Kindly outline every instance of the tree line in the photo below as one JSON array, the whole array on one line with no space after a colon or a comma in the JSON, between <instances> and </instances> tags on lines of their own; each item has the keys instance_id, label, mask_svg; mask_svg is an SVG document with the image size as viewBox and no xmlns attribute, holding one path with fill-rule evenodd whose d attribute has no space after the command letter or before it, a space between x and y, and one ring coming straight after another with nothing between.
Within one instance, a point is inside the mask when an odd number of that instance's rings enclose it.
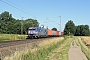
<instances>
[{"instance_id":1,"label":"tree line","mask_svg":"<svg viewBox=\"0 0 90 60\"><path fill-rule=\"evenodd\" d=\"M64 31L64 35L69 35L82 36L89 36L90 34L90 32L89 25L81 25L75 26L74 22L71 20L69 20L65 25Z\"/></svg>"},{"instance_id":2,"label":"tree line","mask_svg":"<svg viewBox=\"0 0 90 60\"><path fill-rule=\"evenodd\" d=\"M22 33L25 34L27 34L27 31L29 27L33 27L35 25L39 26L39 22L38 21L34 19L30 19L22 20L16 19L12 17L12 14L8 13L10 12L5 11L1 13L0 16L0 34L21 34L21 28L23 28L22 31L23 29ZM75 26L74 22L71 20L69 20L65 25L64 31L64 35L69 35L82 36L89 36L90 34L90 32L89 25L81 25ZM57 31L57 29L55 28L53 28L51 29Z\"/></svg>"},{"instance_id":3,"label":"tree line","mask_svg":"<svg viewBox=\"0 0 90 60\"><path fill-rule=\"evenodd\" d=\"M1 13L0 16L0 33L3 34L21 34L21 28L23 28L22 32L23 34L27 34L27 31L30 26L39 25L39 22L38 21L34 19L30 19L22 20L16 19L12 17L12 14L8 13L10 12L5 11Z\"/></svg>"}]
</instances>

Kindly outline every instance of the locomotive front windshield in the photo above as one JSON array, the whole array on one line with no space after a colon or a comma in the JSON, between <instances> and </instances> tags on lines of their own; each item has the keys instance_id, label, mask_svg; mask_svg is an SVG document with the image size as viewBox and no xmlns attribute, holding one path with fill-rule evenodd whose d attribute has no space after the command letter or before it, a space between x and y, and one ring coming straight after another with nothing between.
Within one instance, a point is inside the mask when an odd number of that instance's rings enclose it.
<instances>
[{"instance_id":1,"label":"locomotive front windshield","mask_svg":"<svg viewBox=\"0 0 90 60\"><path fill-rule=\"evenodd\" d=\"M34 29L27 29L30 30L36 30Z\"/></svg>"},{"instance_id":2,"label":"locomotive front windshield","mask_svg":"<svg viewBox=\"0 0 90 60\"><path fill-rule=\"evenodd\" d=\"M35 28L30 28L27 30L35 30Z\"/></svg>"}]
</instances>

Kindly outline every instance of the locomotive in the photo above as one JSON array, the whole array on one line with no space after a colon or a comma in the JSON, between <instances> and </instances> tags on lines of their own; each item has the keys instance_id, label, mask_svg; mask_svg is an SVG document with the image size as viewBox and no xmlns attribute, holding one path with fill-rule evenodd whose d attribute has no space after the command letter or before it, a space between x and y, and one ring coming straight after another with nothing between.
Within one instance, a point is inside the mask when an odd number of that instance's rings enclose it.
<instances>
[{"instance_id":1,"label":"locomotive","mask_svg":"<svg viewBox=\"0 0 90 60\"><path fill-rule=\"evenodd\" d=\"M29 27L28 30L28 38L36 38L49 37L60 36L60 31L55 31L48 29L44 28L44 26L39 27L37 26L35 27Z\"/></svg>"}]
</instances>

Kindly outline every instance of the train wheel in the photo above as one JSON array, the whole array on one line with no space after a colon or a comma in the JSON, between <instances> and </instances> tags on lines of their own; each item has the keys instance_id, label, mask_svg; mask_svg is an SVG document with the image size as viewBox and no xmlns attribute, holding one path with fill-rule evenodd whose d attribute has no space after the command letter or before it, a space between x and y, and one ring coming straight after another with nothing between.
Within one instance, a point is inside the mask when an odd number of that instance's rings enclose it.
<instances>
[{"instance_id":1,"label":"train wheel","mask_svg":"<svg viewBox=\"0 0 90 60\"><path fill-rule=\"evenodd\" d=\"M35 37L38 39L39 39L39 36Z\"/></svg>"}]
</instances>

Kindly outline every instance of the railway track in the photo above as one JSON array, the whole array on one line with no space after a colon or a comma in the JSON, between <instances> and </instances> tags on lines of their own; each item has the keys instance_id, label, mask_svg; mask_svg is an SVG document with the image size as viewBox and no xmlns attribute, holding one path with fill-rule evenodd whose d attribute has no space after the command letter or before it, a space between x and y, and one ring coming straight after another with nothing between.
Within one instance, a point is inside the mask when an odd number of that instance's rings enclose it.
<instances>
[{"instance_id":1,"label":"railway track","mask_svg":"<svg viewBox=\"0 0 90 60\"><path fill-rule=\"evenodd\" d=\"M3 60L5 57L13 55L16 51L21 51L25 50L29 48L33 48L33 45L36 44L37 44L44 40L49 40L50 38L50 40L54 38L59 38L57 37L52 37L48 38L44 38L38 39L33 39L21 40L7 41L0 42L0 60Z\"/></svg>"},{"instance_id":2,"label":"railway track","mask_svg":"<svg viewBox=\"0 0 90 60\"><path fill-rule=\"evenodd\" d=\"M22 44L33 43L37 43L37 41L47 40L52 38L56 38L54 37L49 37L51 38L47 38L37 39L32 39L20 40L8 41L6 41L0 42L0 48L5 48L6 47L18 45Z\"/></svg>"}]
</instances>

